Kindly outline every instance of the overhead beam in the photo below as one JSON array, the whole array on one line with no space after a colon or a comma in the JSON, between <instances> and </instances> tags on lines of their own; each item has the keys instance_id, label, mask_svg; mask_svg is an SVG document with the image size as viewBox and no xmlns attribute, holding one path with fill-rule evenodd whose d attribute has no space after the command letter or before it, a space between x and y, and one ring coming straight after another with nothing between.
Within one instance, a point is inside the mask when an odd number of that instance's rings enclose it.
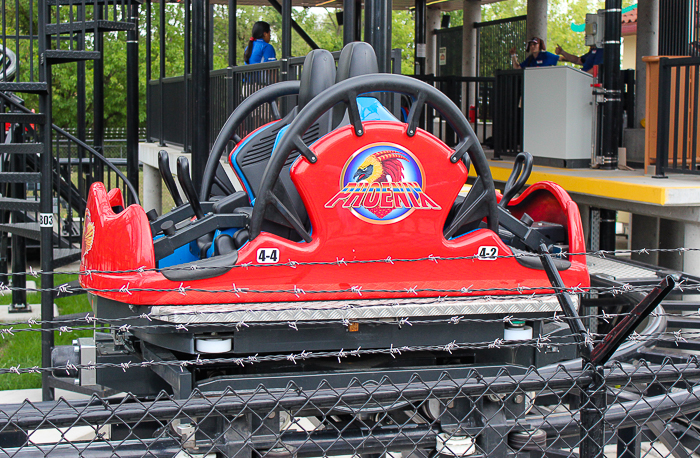
<instances>
[{"instance_id":1,"label":"overhead beam","mask_svg":"<svg viewBox=\"0 0 700 458\"><path fill-rule=\"evenodd\" d=\"M301 27L297 22L292 19L290 14L291 27L312 49L319 49L319 46L315 42ZM271 6L272 6L282 15L282 5L276 0L268 0ZM284 47L284 42L282 46ZM283 18L284 21L284 15ZM290 45L291 48L291 42Z\"/></svg>"}]
</instances>

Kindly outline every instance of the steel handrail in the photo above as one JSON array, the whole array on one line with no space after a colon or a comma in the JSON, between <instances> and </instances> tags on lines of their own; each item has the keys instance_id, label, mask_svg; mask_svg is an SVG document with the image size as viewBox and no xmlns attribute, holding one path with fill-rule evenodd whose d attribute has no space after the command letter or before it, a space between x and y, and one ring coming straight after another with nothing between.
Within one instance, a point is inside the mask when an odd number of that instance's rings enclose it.
<instances>
[{"instance_id":1,"label":"steel handrail","mask_svg":"<svg viewBox=\"0 0 700 458\"><path fill-rule=\"evenodd\" d=\"M134 202L138 205L140 205L140 201L137 190L133 185L121 171L105 157L81 140L54 124L51 124L53 130L64 136L86 150L95 157L101 161L120 178L124 181ZM26 107L16 103L11 97L7 96L4 92L0 92L0 96L8 103L26 113L32 113L32 111Z\"/></svg>"}]
</instances>

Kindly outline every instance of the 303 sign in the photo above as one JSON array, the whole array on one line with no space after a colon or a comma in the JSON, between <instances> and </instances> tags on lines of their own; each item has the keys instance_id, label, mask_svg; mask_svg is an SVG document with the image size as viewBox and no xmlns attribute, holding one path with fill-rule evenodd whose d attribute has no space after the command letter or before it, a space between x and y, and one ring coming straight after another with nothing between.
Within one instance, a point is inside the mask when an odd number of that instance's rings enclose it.
<instances>
[{"instance_id":1,"label":"303 sign","mask_svg":"<svg viewBox=\"0 0 700 458\"><path fill-rule=\"evenodd\" d=\"M40 213L39 216L39 223L40 227L50 227L52 228L54 224L53 221L53 214L51 213Z\"/></svg>"}]
</instances>

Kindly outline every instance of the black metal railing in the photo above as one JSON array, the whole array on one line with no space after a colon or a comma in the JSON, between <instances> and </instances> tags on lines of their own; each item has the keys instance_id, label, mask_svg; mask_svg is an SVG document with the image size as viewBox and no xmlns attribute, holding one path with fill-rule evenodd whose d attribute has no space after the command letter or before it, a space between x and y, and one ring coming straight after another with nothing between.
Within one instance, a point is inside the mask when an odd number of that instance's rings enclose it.
<instances>
[{"instance_id":1,"label":"black metal railing","mask_svg":"<svg viewBox=\"0 0 700 458\"><path fill-rule=\"evenodd\" d=\"M660 56L696 56L700 55L700 13L698 0L660 0L659 5L659 36L658 40Z\"/></svg>"},{"instance_id":2,"label":"black metal railing","mask_svg":"<svg viewBox=\"0 0 700 458\"><path fill-rule=\"evenodd\" d=\"M465 116L470 122L481 143L490 149L493 139L492 131L493 123L494 78L482 77L438 77L430 75L414 77L434 86L449 97L457 107L461 107ZM456 145L458 140L454 132L436 110L426 106L424 117L422 117L420 127L445 141L447 145L452 146Z\"/></svg>"},{"instance_id":3,"label":"black metal railing","mask_svg":"<svg viewBox=\"0 0 700 458\"><path fill-rule=\"evenodd\" d=\"M93 182L102 182L108 190L116 188L121 190L126 205L129 196L134 202L139 203L138 192L126 178L126 159L105 157L88 145L67 132L54 126L52 143L53 151L55 199L54 212L57 229L55 239L58 246L63 247L70 247L79 246L82 239L83 223L86 207L88 191Z\"/></svg>"},{"instance_id":4,"label":"black metal railing","mask_svg":"<svg viewBox=\"0 0 700 458\"><path fill-rule=\"evenodd\" d=\"M149 81L147 127L147 139L161 143L182 146L191 144L192 134L191 109L192 105L191 84L185 85L185 76L178 76ZM234 67L210 71L210 131L209 136L211 145L219 131L232 111L242 100L262 87L280 81L280 73L283 61ZM242 137L259 126L274 119L268 105L255 111L239 130L238 134ZM289 66L293 68L300 66L303 62L303 58L295 58L289 60ZM188 81L191 81L191 75L187 75Z\"/></svg>"},{"instance_id":5,"label":"black metal railing","mask_svg":"<svg viewBox=\"0 0 700 458\"><path fill-rule=\"evenodd\" d=\"M54 209L56 234L54 240L57 247L64 248L76 247L80 244L83 228L81 223L85 212L87 193L90 185L96 181L104 182L108 189L117 188L121 189L124 197L130 196L135 202L139 202L138 192L125 177L126 159L108 159L93 148L67 131L52 124L53 167ZM20 168L13 168L9 161L2 171L29 172L41 172L41 160L39 154L22 156L22 164L14 164ZM22 198L39 201L39 187L27 183ZM8 97L2 94L5 107L19 112L30 113L30 109L15 103ZM19 218L25 222L38 221L37 212L25 212ZM34 125L17 125L12 127L25 132L34 132Z\"/></svg>"},{"instance_id":6,"label":"black metal railing","mask_svg":"<svg viewBox=\"0 0 700 458\"><path fill-rule=\"evenodd\" d=\"M33 20L27 20L27 18L36 18L39 6L39 0L14 0L3 4L1 20L3 29L0 35L0 44L7 53L16 56L15 65L11 67L7 65L7 55L3 56L4 65L0 69L0 80L4 81L25 82L32 82L39 81L38 36L37 23Z\"/></svg>"},{"instance_id":7,"label":"black metal railing","mask_svg":"<svg viewBox=\"0 0 700 458\"><path fill-rule=\"evenodd\" d=\"M101 0L62 0L53 4L54 7L47 21L47 33L52 34L51 48L57 50L84 51L91 48L97 51L101 51L101 31L126 31L125 25L131 24L128 14L129 8L134 0L112 0L108 3ZM86 39L89 33L98 39Z\"/></svg>"},{"instance_id":8,"label":"black metal railing","mask_svg":"<svg viewBox=\"0 0 700 458\"><path fill-rule=\"evenodd\" d=\"M209 141L210 147L230 114L244 99L258 90L270 84L285 80L300 80L304 57L295 57L289 59L265 63L232 67L211 71L209 80L210 88L210 122ZM185 75L148 81L147 97L147 141L184 147L189 150L192 138L192 97L191 84L185 84ZM237 134L242 138L260 126L276 119L270 105L264 105L255 110L238 129ZM296 104L296 96L290 96L279 102L279 115L285 116ZM401 50L392 50L391 64L393 73L400 73ZM340 52L333 52L334 58L338 59ZM191 82L191 75L187 75L187 80ZM393 101L388 104L393 106Z\"/></svg>"},{"instance_id":9,"label":"black metal railing","mask_svg":"<svg viewBox=\"0 0 700 458\"><path fill-rule=\"evenodd\" d=\"M515 155L522 151L523 146L523 104L524 74L523 70L505 70L496 72L495 82L494 118L494 156L499 157L503 155Z\"/></svg>"},{"instance_id":10,"label":"black metal railing","mask_svg":"<svg viewBox=\"0 0 700 458\"><path fill-rule=\"evenodd\" d=\"M698 135L700 135L698 111L698 107L700 87L700 58L679 58L675 59L661 58L659 62L658 117L656 148L656 176L664 176L666 172L692 174L700 174L698 155Z\"/></svg>"}]
</instances>

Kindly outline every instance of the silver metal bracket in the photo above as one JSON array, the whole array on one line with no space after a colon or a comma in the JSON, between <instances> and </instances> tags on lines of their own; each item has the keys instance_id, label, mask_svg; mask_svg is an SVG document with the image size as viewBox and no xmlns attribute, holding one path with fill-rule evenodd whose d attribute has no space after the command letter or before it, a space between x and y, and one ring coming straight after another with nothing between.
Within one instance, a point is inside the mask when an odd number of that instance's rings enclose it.
<instances>
[{"instance_id":1,"label":"silver metal bracket","mask_svg":"<svg viewBox=\"0 0 700 458\"><path fill-rule=\"evenodd\" d=\"M183 448L188 449L196 449L196 444L195 435L197 428L190 421L174 419L171 424L172 429L181 439L181 444Z\"/></svg>"},{"instance_id":2,"label":"silver metal bracket","mask_svg":"<svg viewBox=\"0 0 700 458\"><path fill-rule=\"evenodd\" d=\"M80 386L93 386L97 384L96 379L96 371L93 367L97 360L96 355L96 346L94 338L77 338L73 343L74 352L80 355L79 363L81 368L78 372L79 376L78 380Z\"/></svg>"}]
</instances>

